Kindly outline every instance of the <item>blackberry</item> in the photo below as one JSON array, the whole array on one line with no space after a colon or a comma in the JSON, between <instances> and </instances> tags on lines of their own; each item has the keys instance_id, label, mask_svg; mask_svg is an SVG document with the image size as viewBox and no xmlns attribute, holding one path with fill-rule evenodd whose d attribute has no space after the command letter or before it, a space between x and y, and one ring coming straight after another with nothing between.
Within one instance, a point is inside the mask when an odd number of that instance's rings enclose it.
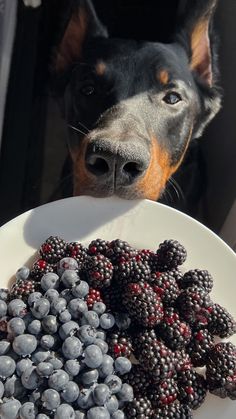
<instances>
[{"instance_id":1,"label":"blackberry","mask_svg":"<svg viewBox=\"0 0 236 419\"><path fill-rule=\"evenodd\" d=\"M206 328L193 333L192 338L187 348L187 351L190 356L192 363L194 367L201 367L205 366L209 350L212 348L214 343L211 335Z\"/></svg>"},{"instance_id":2,"label":"blackberry","mask_svg":"<svg viewBox=\"0 0 236 419\"><path fill-rule=\"evenodd\" d=\"M208 384L210 392L222 398L229 397L234 400L236 397L236 348L233 344L229 342L225 343L222 342L217 344L209 351L206 366L206 377Z\"/></svg>"},{"instance_id":3,"label":"blackberry","mask_svg":"<svg viewBox=\"0 0 236 419\"><path fill-rule=\"evenodd\" d=\"M132 402L128 403L125 409L124 410L124 414L125 412L127 418L132 419L130 418L139 419L149 419L152 417L153 413L152 405L149 399L145 396L138 396L133 399Z\"/></svg>"},{"instance_id":4,"label":"blackberry","mask_svg":"<svg viewBox=\"0 0 236 419\"><path fill-rule=\"evenodd\" d=\"M122 356L128 358L131 356L132 350L132 344L131 339L127 333L123 331L117 331L112 333L111 333L107 336L108 348L109 354L114 358L116 358Z\"/></svg>"},{"instance_id":5,"label":"blackberry","mask_svg":"<svg viewBox=\"0 0 236 419\"><path fill-rule=\"evenodd\" d=\"M67 244L66 249L66 256L74 258L77 261L78 265L78 269L80 270L82 269L87 257L87 249L81 243L77 242L71 242Z\"/></svg>"},{"instance_id":6,"label":"blackberry","mask_svg":"<svg viewBox=\"0 0 236 419\"><path fill-rule=\"evenodd\" d=\"M127 260L133 257L137 254L137 250L132 248L127 242L119 239L117 239L110 242L106 253L106 257L107 257L115 264L122 260Z\"/></svg>"},{"instance_id":7,"label":"blackberry","mask_svg":"<svg viewBox=\"0 0 236 419\"><path fill-rule=\"evenodd\" d=\"M188 369L181 372L178 376L178 385L179 393L178 398L180 402L186 405L193 410L197 409L201 406L205 399L207 392L207 385L206 381L203 376L200 375L192 369Z\"/></svg>"},{"instance_id":8,"label":"blackberry","mask_svg":"<svg viewBox=\"0 0 236 419\"><path fill-rule=\"evenodd\" d=\"M139 331L133 339L134 354L137 359L144 369L149 372L150 375L155 382L158 382L166 378L170 378L174 373L175 365L174 354L164 343L157 339L154 329L149 330Z\"/></svg>"},{"instance_id":9,"label":"blackberry","mask_svg":"<svg viewBox=\"0 0 236 419\"><path fill-rule=\"evenodd\" d=\"M95 255L99 253L104 255L105 256L106 256L109 246L109 241L101 239L98 238L98 239L91 241L91 242L88 247L88 254L91 255Z\"/></svg>"},{"instance_id":10,"label":"blackberry","mask_svg":"<svg viewBox=\"0 0 236 419\"><path fill-rule=\"evenodd\" d=\"M138 283L131 283L124 289L123 293L123 297L122 301L124 306L126 306L129 315L135 319L139 324L144 326L151 327L156 325L160 322L163 317L163 305L160 299L157 294L153 291L152 287L147 283L140 282Z\"/></svg>"},{"instance_id":11,"label":"blackberry","mask_svg":"<svg viewBox=\"0 0 236 419\"><path fill-rule=\"evenodd\" d=\"M50 272L54 272L55 268L54 265L48 263L44 260L43 259L39 259L34 263L32 268L30 272L30 276L34 279L38 281L40 281L43 275Z\"/></svg>"},{"instance_id":12,"label":"blackberry","mask_svg":"<svg viewBox=\"0 0 236 419\"><path fill-rule=\"evenodd\" d=\"M152 390L152 394L150 395L150 399L152 404L155 409L159 407L160 407L173 404L177 399L178 395L178 391L177 382L172 378L168 378L159 383L157 387L156 385L153 392L153 388Z\"/></svg>"},{"instance_id":13,"label":"blackberry","mask_svg":"<svg viewBox=\"0 0 236 419\"><path fill-rule=\"evenodd\" d=\"M96 289L90 287L88 295L86 297L86 302L89 309L92 309L95 302L103 302L103 300L100 291Z\"/></svg>"},{"instance_id":14,"label":"blackberry","mask_svg":"<svg viewBox=\"0 0 236 419\"><path fill-rule=\"evenodd\" d=\"M182 317L190 324L200 328L202 327L206 327L209 321L210 314L211 308L212 303L208 294L204 289L194 286L194 287L183 290L180 294L177 300L177 306Z\"/></svg>"},{"instance_id":15,"label":"blackberry","mask_svg":"<svg viewBox=\"0 0 236 419\"><path fill-rule=\"evenodd\" d=\"M173 403L173 404L163 407L155 409L154 414L151 419L192 419L193 417L191 410L191 409L178 403Z\"/></svg>"},{"instance_id":16,"label":"blackberry","mask_svg":"<svg viewBox=\"0 0 236 419\"><path fill-rule=\"evenodd\" d=\"M147 371L145 371L138 363L137 365L133 364L131 371L127 374L123 376L123 381L126 382L133 387L134 395L136 396L144 395L148 392L147 391L151 384L151 380L150 376Z\"/></svg>"},{"instance_id":17,"label":"blackberry","mask_svg":"<svg viewBox=\"0 0 236 419\"><path fill-rule=\"evenodd\" d=\"M232 316L225 308L218 304L214 304L211 311L208 325L208 329L211 334L218 336L221 338L225 338L229 337L235 333L236 331L236 323L233 317Z\"/></svg>"},{"instance_id":18,"label":"blackberry","mask_svg":"<svg viewBox=\"0 0 236 419\"><path fill-rule=\"evenodd\" d=\"M41 246L39 250L39 252L42 258L43 259L47 262L53 264L57 263L57 262L65 256L66 244L64 240L57 236L50 236Z\"/></svg>"},{"instance_id":19,"label":"blackberry","mask_svg":"<svg viewBox=\"0 0 236 419\"><path fill-rule=\"evenodd\" d=\"M178 286L180 287L178 288L181 288L180 285L183 277L183 273L179 270L181 269L175 268L170 271L167 272L169 272L171 276L173 276L176 281Z\"/></svg>"},{"instance_id":20,"label":"blackberry","mask_svg":"<svg viewBox=\"0 0 236 419\"><path fill-rule=\"evenodd\" d=\"M101 254L96 254L98 255L88 257L85 264L86 275L88 282L90 286L96 288L101 289L101 288L109 286L113 275L113 266L109 259L105 257L105 256Z\"/></svg>"},{"instance_id":21,"label":"blackberry","mask_svg":"<svg viewBox=\"0 0 236 419\"><path fill-rule=\"evenodd\" d=\"M123 286L127 285L129 283L134 282L145 281L149 280L151 273L150 269L147 263L142 261L137 257L131 259L122 261L117 264L114 269L114 278L116 279L117 283L122 285Z\"/></svg>"},{"instance_id":22,"label":"blackberry","mask_svg":"<svg viewBox=\"0 0 236 419\"><path fill-rule=\"evenodd\" d=\"M190 341L192 335L191 330L188 324L180 320L179 314L177 312L174 308L168 308L164 313L164 317L160 323L157 328L158 332L164 341L167 346L173 350L181 349L188 345Z\"/></svg>"},{"instance_id":23,"label":"blackberry","mask_svg":"<svg viewBox=\"0 0 236 419\"><path fill-rule=\"evenodd\" d=\"M143 249L139 251L138 252L137 256L142 263L146 263L148 264L151 271L152 272L156 272L157 270L157 257L156 253L148 249Z\"/></svg>"},{"instance_id":24,"label":"blackberry","mask_svg":"<svg viewBox=\"0 0 236 419\"><path fill-rule=\"evenodd\" d=\"M180 292L176 281L172 275L168 272L160 273L161 272L156 272L151 275L151 277L150 282L154 290L160 297L163 303L167 304L165 305L170 305L174 303L174 302L177 298Z\"/></svg>"},{"instance_id":25,"label":"blackberry","mask_svg":"<svg viewBox=\"0 0 236 419\"><path fill-rule=\"evenodd\" d=\"M174 352L175 362L175 370L177 374L177 375L182 372L188 369L192 369L192 363L190 357L185 350L178 350Z\"/></svg>"},{"instance_id":26,"label":"blackberry","mask_svg":"<svg viewBox=\"0 0 236 419\"><path fill-rule=\"evenodd\" d=\"M13 299L20 299L27 300L29 295L37 290L37 286L36 281L32 280L17 280L12 286L10 290L10 298Z\"/></svg>"},{"instance_id":27,"label":"blackberry","mask_svg":"<svg viewBox=\"0 0 236 419\"><path fill-rule=\"evenodd\" d=\"M123 310L122 299L122 295L123 291L122 287L118 286L118 285L113 283L108 287L102 289L102 297L108 311L115 312L117 312Z\"/></svg>"},{"instance_id":28,"label":"blackberry","mask_svg":"<svg viewBox=\"0 0 236 419\"><path fill-rule=\"evenodd\" d=\"M183 245L182 245L176 240L165 240L164 242L160 244L158 250L157 249L158 263L159 265L161 270L170 270L184 263L187 257L187 253L186 250Z\"/></svg>"},{"instance_id":29,"label":"blackberry","mask_svg":"<svg viewBox=\"0 0 236 419\"><path fill-rule=\"evenodd\" d=\"M183 277L180 282L180 288L184 289L195 286L202 288L208 292L209 293L210 293L213 287L213 279L210 273L206 270L195 269L187 272L183 275Z\"/></svg>"}]
</instances>

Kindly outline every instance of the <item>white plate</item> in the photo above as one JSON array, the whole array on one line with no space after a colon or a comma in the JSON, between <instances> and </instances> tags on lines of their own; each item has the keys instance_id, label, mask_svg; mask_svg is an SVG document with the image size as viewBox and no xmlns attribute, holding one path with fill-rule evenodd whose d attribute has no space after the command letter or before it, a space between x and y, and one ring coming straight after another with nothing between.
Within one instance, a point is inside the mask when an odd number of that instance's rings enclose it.
<instances>
[{"instance_id":1,"label":"white plate","mask_svg":"<svg viewBox=\"0 0 236 419\"><path fill-rule=\"evenodd\" d=\"M194 268L209 269L215 280L213 298L218 302L227 307L230 312L236 317L236 306L235 302L236 288L236 255L219 237L201 224L182 213L160 204L146 200L140 201L125 201L117 198L101 199L86 197L77 197L51 203L27 212L4 225L0 230L0 255L1 269L0 287L8 286L9 280L18 268L28 261L42 242L50 235L58 235L67 240L78 240L87 244L91 240L97 238L111 239L118 238L129 241L132 245L142 248L156 249L158 244L165 239L174 238L180 241L188 250L188 258L185 264L186 269ZM235 419L236 402L228 400L222 400L213 396L209 396L205 404L194 414L194 418L221 419ZM236 337L231 339L236 345Z\"/></svg>"}]
</instances>

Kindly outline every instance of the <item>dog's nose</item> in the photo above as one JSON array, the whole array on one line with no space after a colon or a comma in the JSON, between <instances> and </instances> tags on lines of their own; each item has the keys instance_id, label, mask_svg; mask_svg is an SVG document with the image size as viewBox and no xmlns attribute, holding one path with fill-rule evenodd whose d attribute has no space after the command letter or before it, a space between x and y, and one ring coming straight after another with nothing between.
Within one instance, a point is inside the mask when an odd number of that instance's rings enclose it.
<instances>
[{"instance_id":1,"label":"dog's nose","mask_svg":"<svg viewBox=\"0 0 236 419\"><path fill-rule=\"evenodd\" d=\"M146 147L139 144L134 144L134 142L116 145L111 142L103 142L101 144L98 142L90 144L87 149L86 156L86 165L89 172L96 176L99 183L106 181L110 178L115 179L116 186L126 186L130 185L143 175L147 169L149 164L150 156L148 149Z\"/></svg>"}]
</instances>

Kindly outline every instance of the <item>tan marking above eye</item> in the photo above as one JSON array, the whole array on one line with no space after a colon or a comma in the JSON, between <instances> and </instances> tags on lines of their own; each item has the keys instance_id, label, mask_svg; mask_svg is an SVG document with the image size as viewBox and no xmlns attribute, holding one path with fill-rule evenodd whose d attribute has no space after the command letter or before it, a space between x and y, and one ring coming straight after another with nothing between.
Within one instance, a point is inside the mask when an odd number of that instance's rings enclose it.
<instances>
[{"instance_id":1,"label":"tan marking above eye","mask_svg":"<svg viewBox=\"0 0 236 419\"><path fill-rule=\"evenodd\" d=\"M95 69L97 74L97 75L101 76L104 75L106 69L106 65L103 61L99 61L96 65Z\"/></svg>"},{"instance_id":2,"label":"tan marking above eye","mask_svg":"<svg viewBox=\"0 0 236 419\"><path fill-rule=\"evenodd\" d=\"M166 85L169 81L169 72L168 74L167 70L161 70L161 71L157 73L157 78L160 83L164 85Z\"/></svg>"}]
</instances>

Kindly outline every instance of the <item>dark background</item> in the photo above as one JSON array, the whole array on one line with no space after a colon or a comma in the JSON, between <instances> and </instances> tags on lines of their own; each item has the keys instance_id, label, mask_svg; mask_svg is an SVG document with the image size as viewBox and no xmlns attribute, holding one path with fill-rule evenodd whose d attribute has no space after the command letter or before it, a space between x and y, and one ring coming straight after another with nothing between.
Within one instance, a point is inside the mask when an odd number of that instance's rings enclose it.
<instances>
[{"instance_id":1,"label":"dark background","mask_svg":"<svg viewBox=\"0 0 236 419\"><path fill-rule=\"evenodd\" d=\"M65 13L69 0L45 0L40 8L34 9L26 8L20 0L18 8L18 17L7 99L0 162L0 225L23 211L59 197L57 193L60 183L60 173L66 153L64 127L57 106L50 96L48 71L51 51L59 30L61 16ZM215 21L220 38L219 58L220 56L221 84L224 89L224 108L205 133L200 143L207 166L206 190L197 215L202 221L216 231L220 229L235 197L236 181L236 147L234 98L236 91L234 76L236 68L234 24L236 16L236 0L220 0ZM178 14L186 1L170 0L95 0L94 4L101 20L107 26L111 36L152 40L166 42L170 41L174 29Z\"/></svg>"}]
</instances>

